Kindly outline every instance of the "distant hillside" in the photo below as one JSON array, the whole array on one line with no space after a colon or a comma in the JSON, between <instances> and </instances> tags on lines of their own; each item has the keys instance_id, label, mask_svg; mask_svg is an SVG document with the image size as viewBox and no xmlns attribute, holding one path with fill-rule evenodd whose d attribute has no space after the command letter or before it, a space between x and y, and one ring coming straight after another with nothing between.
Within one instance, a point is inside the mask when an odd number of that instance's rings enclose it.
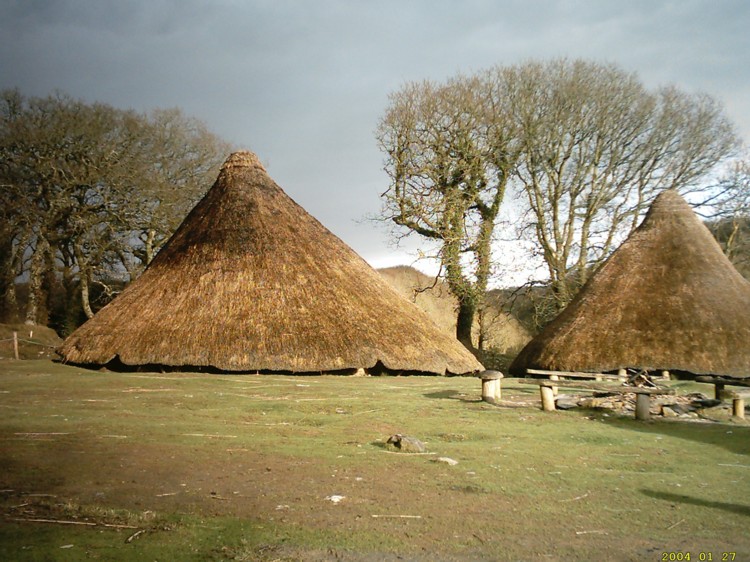
<instances>
[{"instance_id":1,"label":"distant hillside","mask_svg":"<svg viewBox=\"0 0 750 562\"><path fill-rule=\"evenodd\" d=\"M457 300L449 293L447 286L441 281L435 284L435 279L409 266L397 266L378 270L381 275L399 292L425 312L440 328L455 336ZM498 353L506 355L516 355L531 337L527 330L512 316L491 305L487 315L488 326L487 347ZM474 337L474 345L478 344L479 326L478 317L475 322ZM428 288L421 292L417 291Z\"/></svg>"}]
</instances>

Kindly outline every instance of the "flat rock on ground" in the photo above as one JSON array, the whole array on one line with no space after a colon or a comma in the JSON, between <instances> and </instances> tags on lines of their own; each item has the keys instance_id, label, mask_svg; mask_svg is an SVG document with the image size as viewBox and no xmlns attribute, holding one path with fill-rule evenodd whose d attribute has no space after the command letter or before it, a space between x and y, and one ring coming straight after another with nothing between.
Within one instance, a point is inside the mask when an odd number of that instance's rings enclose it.
<instances>
[{"instance_id":1,"label":"flat rock on ground","mask_svg":"<svg viewBox=\"0 0 750 562\"><path fill-rule=\"evenodd\" d=\"M386 443L387 448L405 453L422 453L426 452L426 445L418 439L414 437L398 434L390 436Z\"/></svg>"}]
</instances>

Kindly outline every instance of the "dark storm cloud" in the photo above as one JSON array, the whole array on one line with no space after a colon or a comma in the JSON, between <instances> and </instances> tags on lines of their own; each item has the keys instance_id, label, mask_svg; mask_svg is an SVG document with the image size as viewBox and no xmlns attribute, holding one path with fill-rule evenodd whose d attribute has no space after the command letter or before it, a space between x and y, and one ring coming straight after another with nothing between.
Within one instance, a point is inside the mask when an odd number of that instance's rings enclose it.
<instances>
[{"instance_id":1,"label":"dark storm cloud","mask_svg":"<svg viewBox=\"0 0 750 562\"><path fill-rule=\"evenodd\" d=\"M83 99L143 110L176 106L205 121L211 129L239 147L255 150L279 184L314 215L368 259L378 262L389 253L385 234L372 225L355 221L379 208L378 194L388 186L372 133L387 104L387 95L406 81L444 78L498 64L514 64L533 58L578 57L615 62L627 70L637 72L650 88L672 82L685 89L705 91L722 101L746 138L750 132L750 80L748 71L750 4L744 0L612 1L443 1L285 0L213 1L141 0L118 2L87 0L0 1L0 88L17 87L27 95L46 95L57 88Z\"/></svg>"}]
</instances>

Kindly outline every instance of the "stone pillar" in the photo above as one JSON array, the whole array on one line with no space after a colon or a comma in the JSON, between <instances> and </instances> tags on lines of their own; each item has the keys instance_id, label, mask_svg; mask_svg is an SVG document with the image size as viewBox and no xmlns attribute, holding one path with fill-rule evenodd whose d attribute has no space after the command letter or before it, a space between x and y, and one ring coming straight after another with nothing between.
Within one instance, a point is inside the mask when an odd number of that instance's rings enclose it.
<instances>
[{"instance_id":1,"label":"stone pillar","mask_svg":"<svg viewBox=\"0 0 750 562\"><path fill-rule=\"evenodd\" d=\"M646 420L650 419L650 398L649 394L643 393L638 393L636 396L636 407L635 416L637 420Z\"/></svg>"},{"instance_id":2,"label":"stone pillar","mask_svg":"<svg viewBox=\"0 0 750 562\"><path fill-rule=\"evenodd\" d=\"M552 386L540 385L540 390L542 406L543 411L555 411L556 409L553 389Z\"/></svg>"},{"instance_id":3,"label":"stone pillar","mask_svg":"<svg viewBox=\"0 0 750 562\"><path fill-rule=\"evenodd\" d=\"M553 374L548 377L552 381L559 381L559 375L555 374ZM553 397L554 396L556 397L558 394L558 387L556 386L552 386Z\"/></svg>"},{"instance_id":4,"label":"stone pillar","mask_svg":"<svg viewBox=\"0 0 750 562\"><path fill-rule=\"evenodd\" d=\"M743 398L734 398L733 401L733 415L739 418L745 418L745 402Z\"/></svg>"},{"instance_id":5,"label":"stone pillar","mask_svg":"<svg viewBox=\"0 0 750 562\"><path fill-rule=\"evenodd\" d=\"M482 372L479 376L482 382L482 400L491 403L501 400L502 395L501 384L501 379L505 377L501 372L497 371L488 370Z\"/></svg>"}]
</instances>

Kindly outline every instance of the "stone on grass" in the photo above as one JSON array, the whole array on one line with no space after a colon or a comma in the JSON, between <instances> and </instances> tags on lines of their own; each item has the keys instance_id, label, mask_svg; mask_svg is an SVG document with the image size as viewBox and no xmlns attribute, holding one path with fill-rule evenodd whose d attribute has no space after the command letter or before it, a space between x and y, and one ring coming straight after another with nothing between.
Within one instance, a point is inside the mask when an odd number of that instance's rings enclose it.
<instances>
[{"instance_id":1,"label":"stone on grass","mask_svg":"<svg viewBox=\"0 0 750 562\"><path fill-rule=\"evenodd\" d=\"M328 496L324 499L336 504L337 504L341 502L341 501L345 499L345 496L341 495L339 495L333 494L335 495Z\"/></svg>"},{"instance_id":2,"label":"stone on grass","mask_svg":"<svg viewBox=\"0 0 750 562\"><path fill-rule=\"evenodd\" d=\"M423 453L427 451L424 443L414 437L398 434L390 436L386 443L386 447L390 449L405 453Z\"/></svg>"},{"instance_id":3,"label":"stone on grass","mask_svg":"<svg viewBox=\"0 0 750 562\"><path fill-rule=\"evenodd\" d=\"M662 412L661 412L664 417L676 417L678 416L678 412L671 406L664 405L663 407L662 405Z\"/></svg>"},{"instance_id":4,"label":"stone on grass","mask_svg":"<svg viewBox=\"0 0 750 562\"><path fill-rule=\"evenodd\" d=\"M435 461L435 462L439 462L447 464L451 466L454 466L458 464L458 461L448 457L438 457Z\"/></svg>"},{"instance_id":5,"label":"stone on grass","mask_svg":"<svg viewBox=\"0 0 750 562\"><path fill-rule=\"evenodd\" d=\"M556 402L555 400L557 409L564 410L572 409L578 407L578 398L579 397L565 394L562 394L557 397Z\"/></svg>"}]
</instances>

